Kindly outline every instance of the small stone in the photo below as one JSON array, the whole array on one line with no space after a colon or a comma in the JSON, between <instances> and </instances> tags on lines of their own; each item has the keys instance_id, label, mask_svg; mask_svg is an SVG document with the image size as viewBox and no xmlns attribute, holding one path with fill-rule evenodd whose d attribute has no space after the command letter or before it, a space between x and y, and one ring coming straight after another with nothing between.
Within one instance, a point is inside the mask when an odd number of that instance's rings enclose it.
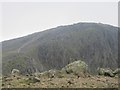
<instances>
[{"instance_id":1,"label":"small stone","mask_svg":"<svg viewBox=\"0 0 120 90\"><path fill-rule=\"evenodd\" d=\"M29 80L34 83L39 82L40 82L40 79L37 77L31 77L27 80Z\"/></svg>"},{"instance_id":2,"label":"small stone","mask_svg":"<svg viewBox=\"0 0 120 90\"><path fill-rule=\"evenodd\" d=\"M13 76L18 75L20 75L20 71L17 69L13 69L11 73Z\"/></svg>"},{"instance_id":3,"label":"small stone","mask_svg":"<svg viewBox=\"0 0 120 90\"><path fill-rule=\"evenodd\" d=\"M72 84L72 82L70 81L67 82L70 84Z\"/></svg>"}]
</instances>

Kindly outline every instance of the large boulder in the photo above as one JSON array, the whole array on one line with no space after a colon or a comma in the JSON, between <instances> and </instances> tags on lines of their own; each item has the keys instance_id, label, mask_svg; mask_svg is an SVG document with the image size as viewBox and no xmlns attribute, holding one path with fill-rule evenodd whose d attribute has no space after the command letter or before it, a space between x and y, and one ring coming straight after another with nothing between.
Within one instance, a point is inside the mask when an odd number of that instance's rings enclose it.
<instances>
[{"instance_id":1,"label":"large boulder","mask_svg":"<svg viewBox=\"0 0 120 90\"><path fill-rule=\"evenodd\" d=\"M69 64L63 68L62 69L63 72L64 70L67 74L71 74L72 72L72 74L80 76L86 73L87 73L88 69L88 66L84 61L78 60L79 61L75 61Z\"/></svg>"}]
</instances>

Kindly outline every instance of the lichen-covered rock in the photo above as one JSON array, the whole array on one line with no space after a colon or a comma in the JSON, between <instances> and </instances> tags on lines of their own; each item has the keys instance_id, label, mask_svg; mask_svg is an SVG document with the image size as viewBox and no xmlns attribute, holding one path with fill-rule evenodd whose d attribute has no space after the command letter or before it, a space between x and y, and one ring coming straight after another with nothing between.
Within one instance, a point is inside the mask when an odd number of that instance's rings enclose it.
<instances>
[{"instance_id":1,"label":"lichen-covered rock","mask_svg":"<svg viewBox=\"0 0 120 90\"><path fill-rule=\"evenodd\" d=\"M84 74L82 73L87 73L88 67L88 65L83 61L80 60L76 61L72 63L69 64L63 68L62 67L62 71L64 71L68 74L74 73L72 74L76 75L81 75L81 73Z\"/></svg>"},{"instance_id":2,"label":"lichen-covered rock","mask_svg":"<svg viewBox=\"0 0 120 90\"><path fill-rule=\"evenodd\" d=\"M55 76L57 72L57 70L53 69L52 69L48 71L49 75L48 77L51 78L55 77Z\"/></svg>"},{"instance_id":3,"label":"lichen-covered rock","mask_svg":"<svg viewBox=\"0 0 120 90\"><path fill-rule=\"evenodd\" d=\"M49 75L48 71L45 71L40 73L40 77L48 77Z\"/></svg>"},{"instance_id":4,"label":"lichen-covered rock","mask_svg":"<svg viewBox=\"0 0 120 90\"><path fill-rule=\"evenodd\" d=\"M104 74L104 76L107 76L114 77L113 71L110 69L105 69Z\"/></svg>"},{"instance_id":5,"label":"lichen-covered rock","mask_svg":"<svg viewBox=\"0 0 120 90\"><path fill-rule=\"evenodd\" d=\"M52 69L51 70L40 73L40 76L43 76L51 78L55 77L55 76L58 71L59 70Z\"/></svg>"},{"instance_id":6,"label":"lichen-covered rock","mask_svg":"<svg viewBox=\"0 0 120 90\"><path fill-rule=\"evenodd\" d=\"M13 69L11 73L13 75L20 75L20 71L17 69Z\"/></svg>"},{"instance_id":7,"label":"lichen-covered rock","mask_svg":"<svg viewBox=\"0 0 120 90\"><path fill-rule=\"evenodd\" d=\"M107 68L106 69L102 68L99 68L97 69L98 75L102 75L107 76L114 77L113 71L111 69Z\"/></svg>"},{"instance_id":8,"label":"lichen-covered rock","mask_svg":"<svg viewBox=\"0 0 120 90\"><path fill-rule=\"evenodd\" d=\"M97 71L98 75L104 75L104 71L106 71L102 68L100 68L98 67Z\"/></svg>"},{"instance_id":9,"label":"lichen-covered rock","mask_svg":"<svg viewBox=\"0 0 120 90\"><path fill-rule=\"evenodd\" d=\"M116 75L120 75L120 68L118 68L112 72L114 73L112 74Z\"/></svg>"},{"instance_id":10,"label":"lichen-covered rock","mask_svg":"<svg viewBox=\"0 0 120 90\"><path fill-rule=\"evenodd\" d=\"M62 70L58 70L55 75L56 77L60 78L67 77L66 74L66 72Z\"/></svg>"}]
</instances>

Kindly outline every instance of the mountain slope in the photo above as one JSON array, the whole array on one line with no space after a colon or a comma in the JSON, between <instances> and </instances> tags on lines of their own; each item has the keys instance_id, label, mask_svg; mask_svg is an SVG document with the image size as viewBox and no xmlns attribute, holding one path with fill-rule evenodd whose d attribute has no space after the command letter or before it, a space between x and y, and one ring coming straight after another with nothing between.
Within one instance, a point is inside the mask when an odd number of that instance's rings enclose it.
<instances>
[{"instance_id":1,"label":"mountain slope","mask_svg":"<svg viewBox=\"0 0 120 90\"><path fill-rule=\"evenodd\" d=\"M118 29L119 28L108 25L97 23L79 23L65 26L61 26L54 28L45 31L32 34L27 36L12 40L10 40L2 42L3 56L2 55L3 65L3 73L5 74L9 74L13 68L21 69L22 73L26 73L29 71L28 70L32 72L49 70L50 69L54 68L59 69L63 67L69 63L74 61L77 59L82 59L88 64L90 71L95 72L96 68L99 67L105 67L116 68L117 66L118 41L117 40ZM22 63L28 63L24 66L26 66L25 68L19 68L16 64L17 63L21 62L22 60ZM11 64L8 62L14 62L14 65L7 68L6 64ZM17 61L15 64L15 61L16 59L14 55L16 55L16 54L20 56ZM20 59L25 57L26 57L30 58L28 60L24 59ZM22 67L22 64L18 65ZM31 67L28 66L31 64ZM24 70L26 68L25 72Z\"/></svg>"}]
</instances>

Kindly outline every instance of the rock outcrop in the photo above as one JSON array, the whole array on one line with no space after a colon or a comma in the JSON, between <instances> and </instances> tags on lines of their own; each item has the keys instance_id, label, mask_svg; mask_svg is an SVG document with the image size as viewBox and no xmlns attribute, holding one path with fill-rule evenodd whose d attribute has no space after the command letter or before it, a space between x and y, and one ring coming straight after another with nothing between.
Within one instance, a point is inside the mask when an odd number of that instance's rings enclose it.
<instances>
[{"instance_id":1,"label":"rock outcrop","mask_svg":"<svg viewBox=\"0 0 120 90\"><path fill-rule=\"evenodd\" d=\"M71 73L78 76L83 76L83 74L86 74L88 70L88 66L84 61L78 60L79 61L74 61L74 62L69 64L63 68L62 67L62 71L64 71L68 74L72 74Z\"/></svg>"},{"instance_id":2,"label":"rock outcrop","mask_svg":"<svg viewBox=\"0 0 120 90\"><path fill-rule=\"evenodd\" d=\"M113 77L116 75L114 73L113 75L113 70L112 70L109 68L103 69L105 68L98 68L97 71L99 75L101 75Z\"/></svg>"}]
</instances>

